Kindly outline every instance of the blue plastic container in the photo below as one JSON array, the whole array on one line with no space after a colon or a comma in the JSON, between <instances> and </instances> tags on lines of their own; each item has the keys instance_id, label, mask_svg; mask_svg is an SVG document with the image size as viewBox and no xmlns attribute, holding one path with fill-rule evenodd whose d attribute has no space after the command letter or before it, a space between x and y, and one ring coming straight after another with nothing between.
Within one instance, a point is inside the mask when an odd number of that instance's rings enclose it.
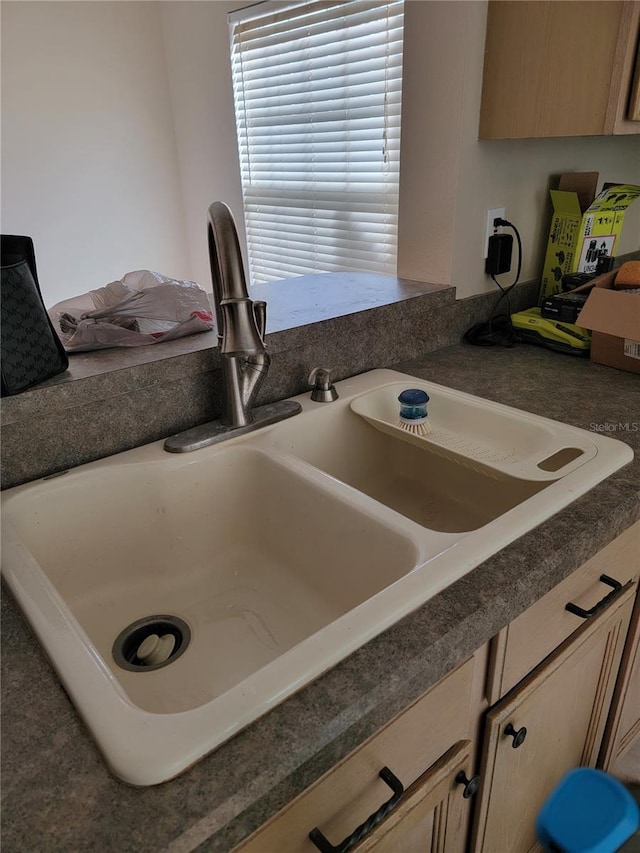
<instances>
[{"instance_id":1,"label":"blue plastic container","mask_svg":"<svg viewBox=\"0 0 640 853\"><path fill-rule=\"evenodd\" d=\"M428 394L423 389L406 389L397 397L400 404L400 420L408 424L415 424L424 423L427 418L427 404L429 400Z\"/></svg>"},{"instance_id":2,"label":"blue plastic container","mask_svg":"<svg viewBox=\"0 0 640 853\"><path fill-rule=\"evenodd\" d=\"M578 768L567 773L549 796L537 818L536 829L541 842L565 853L614 853L640 828L640 810L637 803L623 784L605 772L589 768Z\"/></svg>"}]
</instances>

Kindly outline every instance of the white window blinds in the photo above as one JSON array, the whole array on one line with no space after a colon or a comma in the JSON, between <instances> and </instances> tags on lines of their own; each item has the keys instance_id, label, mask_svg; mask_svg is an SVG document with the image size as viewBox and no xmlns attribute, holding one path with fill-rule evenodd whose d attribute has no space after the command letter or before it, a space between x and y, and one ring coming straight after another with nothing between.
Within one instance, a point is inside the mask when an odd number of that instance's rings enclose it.
<instances>
[{"instance_id":1,"label":"white window blinds","mask_svg":"<svg viewBox=\"0 0 640 853\"><path fill-rule=\"evenodd\" d=\"M317 272L352 270L396 274L396 253L402 65L403 0L330 0L300 4L264 3L231 15L232 62L237 126L251 278L253 283Z\"/></svg>"}]
</instances>

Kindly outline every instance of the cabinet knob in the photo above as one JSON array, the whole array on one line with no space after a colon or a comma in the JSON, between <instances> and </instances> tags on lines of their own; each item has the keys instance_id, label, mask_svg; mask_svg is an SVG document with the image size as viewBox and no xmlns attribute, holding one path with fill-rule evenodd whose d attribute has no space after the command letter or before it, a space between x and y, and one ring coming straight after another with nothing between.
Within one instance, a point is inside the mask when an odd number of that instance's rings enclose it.
<instances>
[{"instance_id":1,"label":"cabinet knob","mask_svg":"<svg viewBox=\"0 0 640 853\"><path fill-rule=\"evenodd\" d=\"M516 730L510 722L504 730L504 734L508 736L512 736L513 740L512 747L515 749L521 746L526 739L527 731L526 727L521 727L520 729Z\"/></svg>"},{"instance_id":2,"label":"cabinet knob","mask_svg":"<svg viewBox=\"0 0 640 853\"><path fill-rule=\"evenodd\" d=\"M478 789L480 782L480 776L476 775L469 779L466 776L465 772L461 770L455 778L456 784L464 785L463 794L463 798L468 799L474 796Z\"/></svg>"}]
</instances>

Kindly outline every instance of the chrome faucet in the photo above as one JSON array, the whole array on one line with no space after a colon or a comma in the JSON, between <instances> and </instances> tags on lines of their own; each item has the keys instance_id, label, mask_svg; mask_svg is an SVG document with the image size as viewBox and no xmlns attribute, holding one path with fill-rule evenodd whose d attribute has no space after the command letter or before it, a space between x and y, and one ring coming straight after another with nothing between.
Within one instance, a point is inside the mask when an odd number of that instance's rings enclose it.
<instances>
[{"instance_id":1,"label":"chrome faucet","mask_svg":"<svg viewBox=\"0 0 640 853\"><path fill-rule=\"evenodd\" d=\"M208 212L208 241L215 310L223 377L222 424L233 427L242 427L252 422L251 407L269 369L270 359L264 343L266 324L266 301L253 302L248 295L235 223L229 207L220 201L210 205Z\"/></svg>"},{"instance_id":2,"label":"chrome faucet","mask_svg":"<svg viewBox=\"0 0 640 853\"><path fill-rule=\"evenodd\" d=\"M208 212L208 240L215 312L223 380L223 392L220 419L191 429L168 438L164 446L169 452L188 452L290 417L301 411L301 404L291 401L282 401L254 408L253 404L269 369L270 359L264 341L266 325L266 301L251 301L248 294L235 222L228 206L220 201L210 205Z\"/></svg>"}]
</instances>

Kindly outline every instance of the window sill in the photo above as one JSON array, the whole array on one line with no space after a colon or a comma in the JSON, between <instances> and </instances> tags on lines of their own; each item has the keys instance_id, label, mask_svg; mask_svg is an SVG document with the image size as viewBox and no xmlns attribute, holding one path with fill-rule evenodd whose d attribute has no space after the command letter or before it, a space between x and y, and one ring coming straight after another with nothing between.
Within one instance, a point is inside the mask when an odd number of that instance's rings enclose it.
<instances>
[{"instance_id":1,"label":"window sill","mask_svg":"<svg viewBox=\"0 0 640 853\"><path fill-rule=\"evenodd\" d=\"M310 275L253 286L250 290L251 299L267 301L267 336L393 304L413 298L445 291L453 297L454 289L447 286L422 283L376 274L346 272ZM2 400L2 409L17 408L19 400L25 400L33 395L48 397L53 388L63 389L71 383L103 376L209 350L217 346L217 336L214 331L190 336L166 343L130 348L118 348L70 354L70 363L67 371L19 395Z\"/></svg>"}]
</instances>

